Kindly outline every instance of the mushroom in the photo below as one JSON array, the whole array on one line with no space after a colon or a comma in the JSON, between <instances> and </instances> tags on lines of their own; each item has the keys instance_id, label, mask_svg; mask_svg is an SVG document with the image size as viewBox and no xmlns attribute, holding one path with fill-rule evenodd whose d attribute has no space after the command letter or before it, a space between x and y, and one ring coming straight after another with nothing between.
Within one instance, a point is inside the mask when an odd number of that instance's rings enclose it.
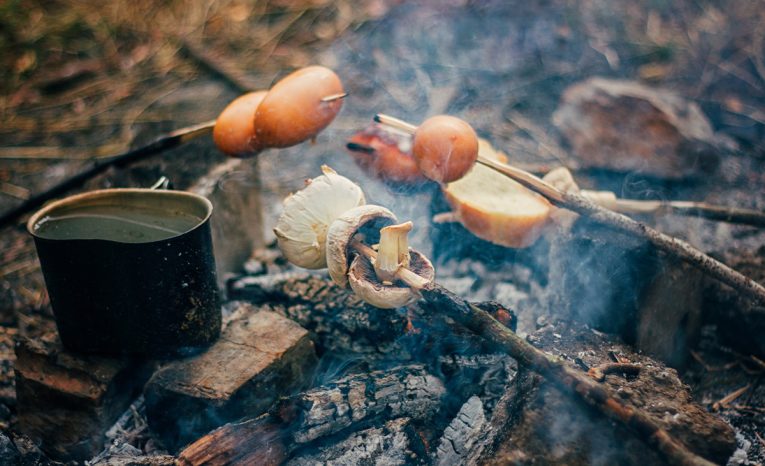
<instances>
[{"instance_id":1,"label":"mushroom","mask_svg":"<svg viewBox=\"0 0 765 466\"><path fill-rule=\"evenodd\" d=\"M395 308L404 306L419 299L419 295L413 283L406 283L398 278L401 271L407 271L418 276L417 288L434 280L435 272L431 262L423 255L417 251L409 249L407 236L412 227L411 221L402 224L389 226L381 229L377 254L375 258L363 253L356 256L348 271L348 278L351 287L356 294L366 302L380 308ZM353 243L351 247L361 248L357 243Z\"/></svg>"},{"instance_id":2,"label":"mushroom","mask_svg":"<svg viewBox=\"0 0 765 466\"><path fill-rule=\"evenodd\" d=\"M301 267L312 269L319 269L327 266L326 241L330 225L346 211L365 204L365 197L360 187L348 179L338 174L327 166L322 166L322 175L307 182L306 187L285 199L282 213L274 230L280 248L288 261Z\"/></svg>"},{"instance_id":3,"label":"mushroom","mask_svg":"<svg viewBox=\"0 0 765 466\"><path fill-rule=\"evenodd\" d=\"M391 211L383 207L375 205L364 205L346 211L331 223L327 232L326 249L326 262L329 273L334 282L343 287L348 287L349 247L353 239L362 237L369 244L374 244L378 241L380 228L396 223L397 219Z\"/></svg>"}]
</instances>

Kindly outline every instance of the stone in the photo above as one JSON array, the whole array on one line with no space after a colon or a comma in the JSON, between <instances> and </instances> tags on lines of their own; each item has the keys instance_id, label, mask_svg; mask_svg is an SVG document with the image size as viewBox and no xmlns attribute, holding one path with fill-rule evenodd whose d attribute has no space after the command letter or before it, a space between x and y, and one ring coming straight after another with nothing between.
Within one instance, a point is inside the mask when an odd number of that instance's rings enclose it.
<instances>
[{"instance_id":1,"label":"stone","mask_svg":"<svg viewBox=\"0 0 765 466\"><path fill-rule=\"evenodd\" d=\"M200 178L189 190L210 199L214 209L211 219L211 230L215 255L218 281L221 286L229 274L239 272L254 250L264 246L263 219L257 159L231 159L212 167L208 173Z\"/></svg>"},{"instance_id":2,"label":"stone","mask_svg":"<svg viewBox=\"0 0 765 466\"><path fill-rule=\"evenodd\" d=\"M21 339L16 346L15 376L19 431L31 438L49 457L60 460L73 461L89 459L103 449L105 432L128 406L151 374L151 364L125 358L121 359L80 355L65 351L55 333L51 332L37 339Z\"/></svg>"},{"instance_id":3,"label":"stone","mask_svg":"<svg viewBox=\"0 0 765 466\"><path fill-rule=\"evenodd\" d=\"M553 115L553 122L563 134L582 167L604 169L622 172L636 171L661 178L676 179L710 172L718 165L720 151L731 143L716 136L710 123L698 105L666 90L652 88L633 81L615 80L595 77L571 86L563 93L560 105Z\"/></svg>"},{"instance_id":4,"label":"stone","mask_svg":"<svg viewBox=\"0 0 765 466\"><path fill-rule=\"evenodd\" d=\"M203 353L170 363L156 372L144 390L147 418L152 432L171 453L220 425L245 417L254 417L266 411L278 397L287 395L300 389L310 377L317 360L308 332L297 324L273 312L260 310L248 305L243 305L232 314L219 340Z\"/></svg>"}]
</instances>

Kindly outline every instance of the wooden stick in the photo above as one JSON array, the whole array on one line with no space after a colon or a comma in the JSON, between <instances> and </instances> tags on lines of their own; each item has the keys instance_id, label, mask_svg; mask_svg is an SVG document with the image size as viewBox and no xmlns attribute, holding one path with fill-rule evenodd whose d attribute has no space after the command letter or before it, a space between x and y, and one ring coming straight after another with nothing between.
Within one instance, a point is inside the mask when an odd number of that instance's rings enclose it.
<instances>
[{"instance_id":1,"label":"wooden stick","mask_svg":"<svg viewBox=\"0 0 765 466\"><path fill-rule=\"evenodd\" d=\"M648 241L658 249L679 258L709 275L716 278L748 296L758 303L765 304L765 287L702 252L684 241L662 233L625 215L614 212L598 205L577 193L563 192L532 174L500 162L479 156L476 162L495 170L512 179L529 189L540 194L557 205L580 214L611 228ZM416 130L416 126L390 116L377 114L374 121L412 133Z\"/></svg>"},{"instance_id":2,"label":"wooden stick","mask_svg":"<svg viewBox=\"0 0 765 466\"><path fill-rule=\"evenodd\" d=\"M749 209L727 207L714 205L702 202L682 201L671 201L667 202L617 199L614 211L629 214L647 214L668 213L678 215L703 217L708 219L761 227L765 227L765 212ZM513 170L513 174L505 173L513 179L524 178L526 182L536 186L536 190L550 199L554 199L559 197L555 189L531 173L541 173L550 169L549 165L527 165L517 164L513 166L504 165L504 170ZM383 114L376 114L374 121L411 134L416 131L417 127L400 119ZM347 149L364 152L369 152L370 147L350 142ZM489 166L493 160L479 156L477 162Z\"/></svg>"},{"instance_id":3,"label":"wooden stick","mask_svg":"<svg viewBox=\"0 0 765 466\"><path fill-rule=\"evenodd\" d=\"M327 103L346 98L348 95L347 91L342 93L334 94L326 96L321 99L321 102Z\"/></svg>"},{"instance_id":4,"label":"wooden stick","mask_svg":"<svg viewBox=\"0 0 765 466\"><path fill-rule=\"evenodd\" d=\"M616 199L615 210L622 213L631 214L657 214L666 213L685 216L704 218L732 223L761 227L765 227L765 212L752 209L719 206L703 202L683 201L651 201L624 199Z\"/></svg>"},{"instance_id":5,"label":"wooden stick","mask_svg":"<svg viewBox=\"0 0 765 466\"><path fill-rule=\"evenodd\" d=\"M518 364L540 374L565 392L624 425L650 445L658 449L671 464L694 466L708 466L714 464L697 455L689 450L647 415L641 411L625 405L605 387L592 380L588 375L571 367L562 359L546 354L521 338L486 312L462 299L435 283L424 283L422 278L406 268L400 268L396 274L397 278L406 283L421 294L426 301L438 311L445 314L505 352L516 360ZM376 260L377 254L372 248L357 241L353 241L350 246L372 262Z\"/></svg>"},{"instance_id":6,"label":"wooden stick","mask_svg":"<svg viewBox=\"0 0 765 466\"><path fill-rule=\"evenodd\" d=\"M216 121L212 120L203 123L182 128L161 136L147 145L133 149L106 159L100 159L96 161L88 168L62 181L48 189L27 199L16 207L9 210L0 215L0 229L21 216L39 207L48 201L65 193L70 190L80 186L90 179L102 173L112 166L123 167L162 152L179 146L198 137L211 133Z\"/></svg>"}]
</instances>

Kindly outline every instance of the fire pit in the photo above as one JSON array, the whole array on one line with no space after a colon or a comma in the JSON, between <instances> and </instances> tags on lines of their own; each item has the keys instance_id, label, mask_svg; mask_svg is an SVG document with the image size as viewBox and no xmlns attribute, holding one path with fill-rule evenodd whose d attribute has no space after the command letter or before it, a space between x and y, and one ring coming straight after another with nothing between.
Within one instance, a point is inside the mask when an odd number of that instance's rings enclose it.
<instances>
[{"instance_id":1,"label":"fire pit","mask_svg":"<svg viewBox=\"0 0 765 466\"><path fill-rule=\"evenodd\" d=\"M328 31L327 10L336 29L355 16L377 11L365 1L346 10L343 4L313 6L292 18L290 8L271 5L256 24L269 29L273 42L258 38L264 57L245 78L246 53L235 59L209 35L223 24L232 35L257 13L246 8L210 7L221 19L205 24L202 37L184 39L178 58L205 75L156 105L179 113L192 107L194 116L150 131L152 138L166 129L179 128L105 161L86 161L59 185L37 189L2 221L21 215L75 187L145 186L163 173L178 181L175 187L208 197L215 208L209 223L217 267L207 262L203 272L221 300L208 310L223 322L200 323L203 330L221 334L194 351L154 357L81 348L90 340L56 333L49 316L23 317L0 342L18 340L0 375L14 370L15 387L0 386L0 437L0 459L7 462L66 461L93 464L440 464L753 464L763 461L763 396L763 207L759 129L746 133L742 121L762 104L758 65L729 52L759 41L749 25L762 15L739 6L723 12L712 6L582 5L379 3L385 15L346 31L319 53L284 46L315 30ZM179 290L164 278L182 271L172 264L157 276L139 272L143 254L103 252L115 263L97 275L134 273L149 282L110 293L123 305L146 295L154 302ZM115 328L140 331L146 305L114 318ZM106 344L125 348L133 340L100 330L94 335ZM715 69L746 81L752 92L725 85ZM48 286L57 319L59 296L74 289ZM721 52L718 61L699 59L702 45ZM77 300L101 308L96 294L78 295ZM86 244L81 254L99 262L97 251ZM171 326L151 324L157 335Z\"/></svg>"}]
</instances>

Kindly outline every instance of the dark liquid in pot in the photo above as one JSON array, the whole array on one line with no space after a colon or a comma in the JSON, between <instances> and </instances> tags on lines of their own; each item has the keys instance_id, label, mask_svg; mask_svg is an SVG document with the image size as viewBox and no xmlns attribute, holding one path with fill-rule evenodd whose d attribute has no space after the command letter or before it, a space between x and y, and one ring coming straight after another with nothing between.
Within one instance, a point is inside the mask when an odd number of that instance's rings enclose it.
<instances>
[{"instance_id":1,"label":"dark liquid in pot","mask_svg":"<svg viewBox=\"0 0 765 466\"><path fill-rule=\"evenodd\" d=\"M128 243L142 243L162 240L180 235L192 229L204 220L186 212L151 209L146 207L124 206L88 206L60 213L56 212L42 218L34 226L35 235L48 239L97 239Z\"/></svg>"}]
</instances>

